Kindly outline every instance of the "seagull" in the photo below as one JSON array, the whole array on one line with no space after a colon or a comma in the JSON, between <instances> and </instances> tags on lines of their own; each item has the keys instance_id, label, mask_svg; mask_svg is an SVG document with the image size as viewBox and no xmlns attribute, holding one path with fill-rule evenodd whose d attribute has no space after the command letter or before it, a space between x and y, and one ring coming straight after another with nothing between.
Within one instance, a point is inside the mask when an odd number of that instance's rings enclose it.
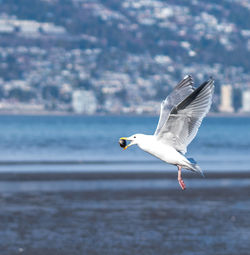
<instances>
[{"instance_id":1,"label":"seagull","mask_svg":"<svg viewBox=\"0 0 250 255\"><path fill-rule=\"evenodd\" d=\"M160 116L157 127L153 135L135 134L129 137L120 137L120 145L126 149L133 145L138 145L140 149L158 158L167 163L177 166L178 170L178 181L180 186L184 191L186 187L182 178L181 173L182 168L203 174L202 170L193 158L186 158L185 155L188 146L195 137L203 119L208 112L211 106L214 88L214 80L211 78L203 83L197 88L193 87L194 82L191 76L187 75L177 85L173 90L161 104L161 109ZM126 140L131 142L126 146Z\"/></svg>"}]
</instances>

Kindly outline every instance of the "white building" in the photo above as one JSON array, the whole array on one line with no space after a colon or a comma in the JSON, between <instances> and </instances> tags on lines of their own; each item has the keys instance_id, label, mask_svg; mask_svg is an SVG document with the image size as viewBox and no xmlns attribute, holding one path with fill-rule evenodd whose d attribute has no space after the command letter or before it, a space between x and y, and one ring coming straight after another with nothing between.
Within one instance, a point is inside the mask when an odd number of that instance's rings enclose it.
<instances>
[{"instance_id":1,"label":"white building","mask_svg":"<svg viewBox=\"0 0 250 255\"><path fill-rule=\"evenodd\" d=\"M6 20L0 19L0 33L13 33L15 29L12 25L9 24Z\"/></svg>"},{"instance_id":2,"label":"white building","mask_svg":"<svg viewBox=\"0 0 250 255\"><path fill-rule=\"evenodd\" d=\"M44 33L51 34L64 34L66 32L65 28L60 26L56 26L52 23L40 23L40 27Z\"/></svg>"},{"instance_id":3,"label":"white building","mask_svg":"<svg viewBox=\"0 0 250 255\"><path fill-rule=\"evenodd\" d=\"M232 86L230 85L222 85L221 88L221 102L219 108L219 109L221 112L230 113L234 112L232 96Z\"/></svg>"},{"instance_id":4,"label":"white building","mask_svg":"<svg viewBox=\"0 0 250 255\"><path fill-rule=\"evenodd\" d=\"M247 91L243 91L242 96L242 107L241 111L244 112L250 112L250 90L245 90Z\"/></svg>"},{"instance_id":5,"label":"white building","mask_svg":"<svg viewBox=\"0 0 250 255\"><path fill-rule=\"evenodd\" d=\"M77 90L73 92L72 99L72 106L75 113L80 114L93 114L96 112L97 108L97 100L93 92L91 91L81 90Z\"/></svg>"},{"instance_id":6,"label":"white building","mask_svg":"<svg viewBox=\"0 0 250 255\"><path fill-rule=\"evenodd\" d=\"M9 18L8 17L2 18L0 16L0 33L13 33L17 28L21 31L19 32L28 35L38 34L42 31L47 34L62 34L66 33L66 32L65 28L61 26L57 26L52 23L44 22L38 22L34 20L21 20Z\"/></svg>"}]
</instances>

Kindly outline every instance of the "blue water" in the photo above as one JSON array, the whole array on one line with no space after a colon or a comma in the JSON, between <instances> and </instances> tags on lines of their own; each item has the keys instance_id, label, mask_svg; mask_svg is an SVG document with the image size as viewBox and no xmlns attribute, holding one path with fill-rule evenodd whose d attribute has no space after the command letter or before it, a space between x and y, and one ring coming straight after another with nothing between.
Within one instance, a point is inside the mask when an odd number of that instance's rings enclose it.
<instances>
[{"instance_id":1,"label":"blue water","mask_svg":"<svg viewBox=\"0 0 250 255\"><path fill-rule=\"evenodd\" d=\"M0 171L22 170L23 171L90 171L98 170L129 171L137 170L160 171L172 171L175 167L166 164L145 153L135 146L129 148L128 150L124 151L119 147L118 142L119 137L124 136L129 136L135 133L153 134L158 121L158 117L113 117L99 116L95 117L75 116L0 116ZM189 146L187 155L196 159L204 171L245 171L249 170L250 160L250 118L246 117L234 118L236 117L206 117L196 137ZM11 162L18 162L18 165L8 164ZM33 164L26 164L33 161Z\"/></svg>"}]
</instances>

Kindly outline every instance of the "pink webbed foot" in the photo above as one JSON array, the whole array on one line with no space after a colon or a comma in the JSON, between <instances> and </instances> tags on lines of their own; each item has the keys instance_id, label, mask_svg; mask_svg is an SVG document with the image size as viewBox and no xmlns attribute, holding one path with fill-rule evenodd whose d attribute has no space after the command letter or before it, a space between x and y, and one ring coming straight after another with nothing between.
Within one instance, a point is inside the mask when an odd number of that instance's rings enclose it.
<instances>
[{"instance_id":1,"label":"pink webbed foot","mask_svg":"<svg viewBox=\"0 0 250 255\"><path fill-rule=\"evenodd\" d=\"M181 179L177 180L179 181L179 185L181 186L182 190L185 190L186 188L186 186L183 180Z\"/></svg>"},{"instance_id":2,"label":"pink webbed foot","mask_svg":"<svg viewBox=\"0 0 250 255\"><path fill-rule=\"evenodd\" d=\"M186 188L185 184L181 176L181 166L177 165L178 169L178 177L179 185L181 186L182 190L185 190Z\"/></svg>"}]
</instances>

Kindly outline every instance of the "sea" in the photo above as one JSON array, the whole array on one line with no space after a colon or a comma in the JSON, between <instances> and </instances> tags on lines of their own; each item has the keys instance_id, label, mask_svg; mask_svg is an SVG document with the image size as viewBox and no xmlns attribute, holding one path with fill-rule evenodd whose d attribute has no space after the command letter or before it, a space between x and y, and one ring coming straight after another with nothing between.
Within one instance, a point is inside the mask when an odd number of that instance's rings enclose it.
<instances>
[{"instance_id":1,"label":"sea","mask_svg":"<svg viewBox=\"0 0 250 255\"><path fill-rule=\"evenodd\" d=\"M0 245L1 255L19 254L32 255L100 254L105 255L114 254L123 255L140 254L153 255L187 255L191 254L208 255L249 254L250 224L250 175L249 171L250 159L250 117L206 117L203 122L196 137L188 148L187 157L195 158L203 170L206 178L189 171L183 171L183 178L187 188L184 192L178 185L176 167L165 163L133 146L124 151L118 144L119 138L137 133L153 134L158 121L158 117L138 116L5 116L0 116Z\"/></svg>"},{"instance_id":2,"label":"sea","mask_svg":"<svg viewBox=\"0 0 250 255\"><path fill-rule=\"evenodd\" d=\"M60 172L113 171L117 172L132 171L167 171L171 172L176 171L176 167L167 164L142 151L136 146L131 146L128 150L123 150L118 143L120 137L138 133L153 134L158 122L158 117L138 116L15 116L1 115L0 120L0 172L22 171L43 172ZM250 161L250 117L205 117L196 137L188 148L187 156L195 159L205 172L241 171L249 171Z\"/></svg>"}]
</instances>

